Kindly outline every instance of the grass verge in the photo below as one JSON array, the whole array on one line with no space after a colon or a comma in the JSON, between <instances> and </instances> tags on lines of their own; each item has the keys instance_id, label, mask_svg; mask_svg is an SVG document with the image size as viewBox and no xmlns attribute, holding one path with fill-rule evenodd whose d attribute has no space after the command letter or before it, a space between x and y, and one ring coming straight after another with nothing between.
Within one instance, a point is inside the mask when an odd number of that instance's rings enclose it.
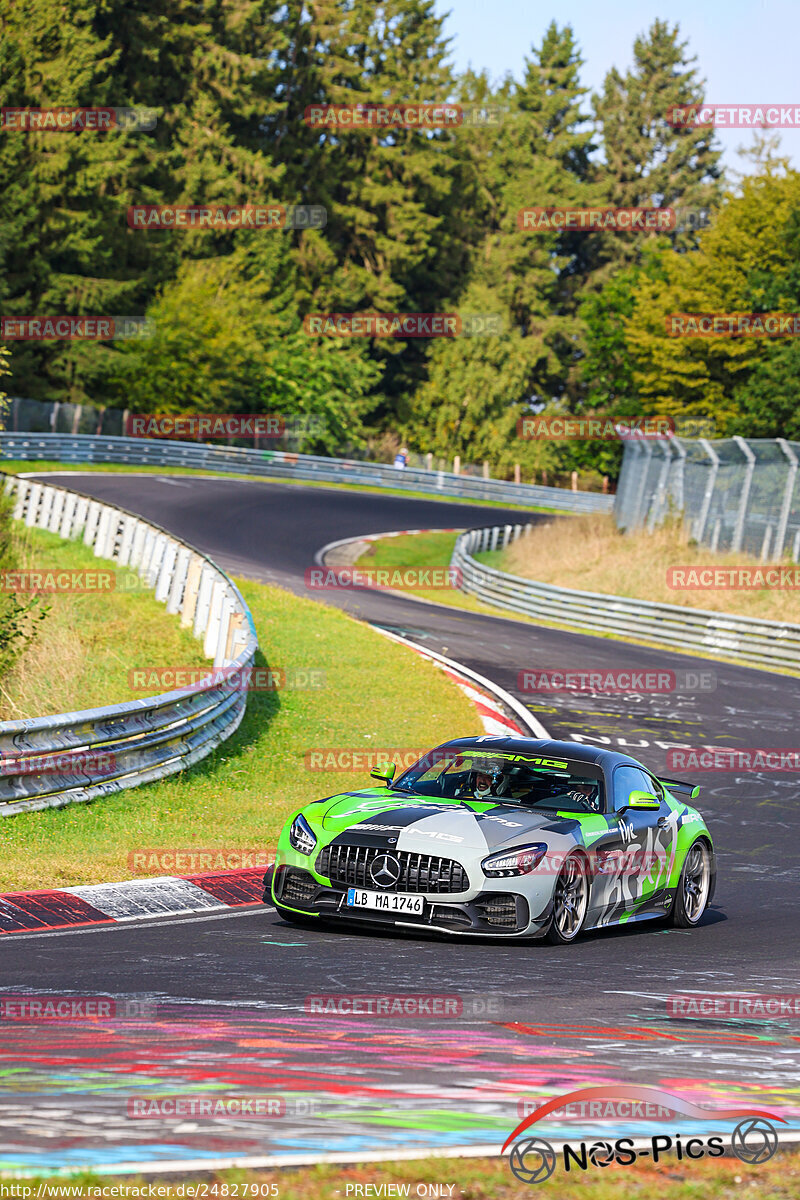
<instances>
[{"instance_id":1,"label":"grass verge","mask_svg":"<svg viewBox=\"0 0 800 1200\"><path fill-rule=\"evenodd\" d=\"M48 613L37 625L36 636L0 683L0 720L14 720L126 702L170 688L131 689L130 668L155 670L166 664L209 669L210 663L202 654L202 644L156 601L152 592L140 585L136 574L96 558L90 547L14 522L14 537L21 570L87 572L86 580L99 575L105 590L80 592L61 591L42 596Z\"/></svg>"},{"instance_id":2,"label":"grass verge","mask_svg":"<svg viewBox=\"0 0 800 1200\"><path fill-rule=\"evenodd\" d=\"M264 1196L271 1194L283 1200L345 1200L349 1197L405 1195L414 1196L450 1195L461 1200L529 1200L532 1187L513 1178L506 1159L498 1157L488 1159L450 1159L439 1157L409 1161L252 1172L237 1169L203 1177L210 1200L223 1195ZM552 1200L690 1200L727 1200L740 1195L752 1200L795 1200L800 1189L800 1152L779 1151L768 1163L753 1167L732 1158L679 1161L672 1158L660 1165L638 1163L632 1168L614 1166L566 1179L558 1168L551 1178L536 1185L536 1195ZM111 1195L110 1188L116 1184L121 1200L147 1194L147 1182L142 1178L105 1177L85 1174L69 1177L75 1183L83 1184L85 1200L92 1200ZM42 1200L56 1200L65 1177L44 1177L22 1181ZM190 1194L188 1175L181 1191L178 1181L156 1181L164 1199L201 1195L199 1188Z\"/></svg>"},{"instance_id":3,"label":"grass verge","mask_svg":"<svg viewBox=\"0 0 800 1200\"><path fill-rule=\"evenodd\" d=\"M331 773L306 766L306 752L323 748L352 748L361 751L427 748L448 738L482 731L473 706L432 664L339 611L273 587L237 579L254 618L261 648L258 665L291 672L313 672L314 687L299 686L250 693L246 715L237 733L195 768L157 783L127 790L92 803L31 813L0 821L0 891L111 881L130 877L138 865L141 874L170 874L157 864L145 869L129 856L144 849L259 851L269 853L289 813L312 799L370 785L367 769ZM139 653L120 622L116 650L121 674L139 660Z\"/></svg>"},{"instance_id":4,"label":"grass verge","mask_svg":"<svg viewBox=\"0 0 800 1200\"><path fill-rule=\"evenodd\" d=\"M738 615L797 623L800 619L800 599L796 591L761 588L754 590L694 590L670 588L667 583L667 569L676 566L758 566L756 558L743 554L714 554L706 547L691 543L681 523L671 522L654 531L627 535L618 530L611 514L574 516L566 530L562 521L538 523L531 534L511 545L504 553L489 557L488 562L510 573L562 586Z\"/></svg>"}]
</instances>

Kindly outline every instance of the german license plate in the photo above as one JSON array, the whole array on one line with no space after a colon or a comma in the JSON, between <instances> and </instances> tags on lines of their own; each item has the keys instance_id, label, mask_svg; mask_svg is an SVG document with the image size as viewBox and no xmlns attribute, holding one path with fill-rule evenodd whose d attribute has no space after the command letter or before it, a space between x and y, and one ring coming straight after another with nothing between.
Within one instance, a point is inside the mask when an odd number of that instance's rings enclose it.
<instances>
[{"instance_id":1,"label":"german license plate","mask_svg":"<svg viewBox=\"0 0 800 1200\"><path fill-rule=\"evenodd\" d=\"M424 915L424 900L422 896L411 895L399 893L386 893L354 888L349 888L347 894L347 905L353 907L361 907L396 913L407 913L417 915Z\"/></svg>"}]
</instances>

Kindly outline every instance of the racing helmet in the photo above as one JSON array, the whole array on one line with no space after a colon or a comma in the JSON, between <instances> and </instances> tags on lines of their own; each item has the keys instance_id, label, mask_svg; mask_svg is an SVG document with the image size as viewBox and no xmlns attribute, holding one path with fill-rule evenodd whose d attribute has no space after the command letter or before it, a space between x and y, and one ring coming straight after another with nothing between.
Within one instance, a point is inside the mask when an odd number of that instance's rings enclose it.
<instances>
[{"instance_id":1,"label":"racing helmet","mask_svg":"<svg viewBox=\"0 0 800 1200\"><path fill-rule=\"evenodd\" d=\"M504 793L507 782L504 775L504 762L494 759L481 759L473 761L468 780L468 785L476 799L486 799L490 797L496 797Z\"/></svg>"}]
</instances>

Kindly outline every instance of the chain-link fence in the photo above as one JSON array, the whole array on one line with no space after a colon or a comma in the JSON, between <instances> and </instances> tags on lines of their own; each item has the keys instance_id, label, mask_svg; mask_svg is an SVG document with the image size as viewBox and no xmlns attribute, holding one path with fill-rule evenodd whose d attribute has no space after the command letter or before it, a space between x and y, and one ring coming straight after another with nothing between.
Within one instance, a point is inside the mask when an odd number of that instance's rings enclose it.
<instances>
[{"instance_id":1,"label":"chain-link fence","mask_svg":"<svg viewBox=\"0 0 800 1200\"><path fill-rule=\"evenodd\" d=\"M740 437L710 441L704 438L694 440L672 438L627 440L614 508L617 525L626 530L645 527L651 530L671 513L682 514L694 540L716 551L742 551L769 562L789 557L796 563L800 555L800 486L798 482L800 443L777 439L744 439Z\"/></svg>"}]
</instances>

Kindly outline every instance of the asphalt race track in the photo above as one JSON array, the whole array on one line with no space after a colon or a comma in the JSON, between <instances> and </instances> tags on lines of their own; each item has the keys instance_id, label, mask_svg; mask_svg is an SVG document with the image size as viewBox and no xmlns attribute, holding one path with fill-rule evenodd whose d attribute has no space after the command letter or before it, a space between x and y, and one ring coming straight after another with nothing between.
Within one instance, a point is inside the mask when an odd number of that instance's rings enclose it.
<instances>
[{"instance_id":1,"label":"asphalt race track","mask_svg":"<svg viewBox=\"0 0 800 1200\"><path fill-rule=\"evenodd\" d=\"M699 929L680 931L644 924L585 938L571 947L446 941L296 928L267 908L44 935L6 935L0 938L0 991L150 997L158 1011L108 1027L4 1025L0 1117L1 1167L215 1162L233 1157L315 1157L321 1150L357 1154L419 1147L498 1147L518 1121L517 1097L620 1079L659 1086L711 1107L759 1102L800 1128L800 1020L669 1020L664 1001L672 991L800 992L800 862L798 856L800 785L793 774L703 774L699 804L715 837L719 872L715 901ZM552 735L620 747L663 774L669 746L797 747L800 680L368 591L330 591L313 595L462 662L521 698ZM219 479L89 474L62 482L151 518L209 554L226 570L308 595L302 579L320 547L334 539L398 529L466 527L524 520L519 512L315 487ZM305 1102L278 1122L129 1120L126 1102L131 1095L248 1091L278 1090ZM517 689L520 668L665 668L703 675L705 685L667 694L529 696ZM477 997L492 1010L449 1021L321 1017L305 1012L305 997L322 993L420 992ZM19 1117L19 1090L25 1091L25 1116Z\"/></svg>"}]
</instances>

